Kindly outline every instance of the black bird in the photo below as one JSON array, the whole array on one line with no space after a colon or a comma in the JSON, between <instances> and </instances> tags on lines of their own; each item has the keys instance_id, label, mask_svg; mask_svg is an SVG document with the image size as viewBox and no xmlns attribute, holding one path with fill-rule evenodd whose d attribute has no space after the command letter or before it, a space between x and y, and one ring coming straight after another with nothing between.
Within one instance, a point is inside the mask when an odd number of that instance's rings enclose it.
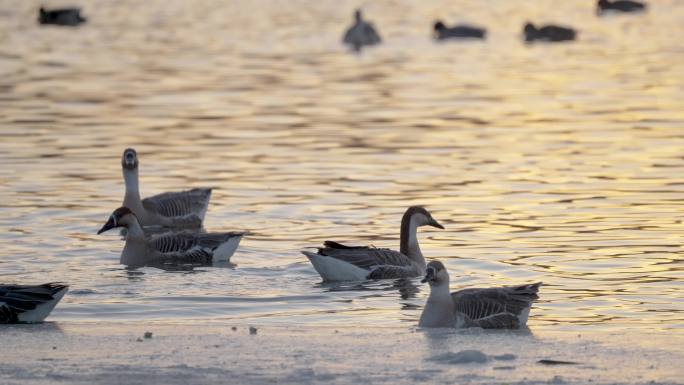
<instances>
[{"instance_id":1,"label":"black bird","mask_svg":"<svg viewBox=\"0 0 684 385\"><path fill-rule=\"evenodd\" d=\"M40 285L0 285L0 324L13 323L29 323L42 322L48 315L68 290L68 286L63 284L55 283L48 283Z\"/></svg>"},{"instance_id":2,"label":"black bird","mask_svg":"<svg viewBox=\"0 0 684 385\"><path fill-rule=\"evenodd\" d=\"M486 35L486 30L481 28L464 25L459 25L452 27L448 27L444 25L442 21L436 21L434 25L434 35L437 40L442 40L454 38L473 38L484 39Z\"/></svg>"},{"instance_id":3,"label":"black bird","mask_svg":"<svg viewBox=\"0 0 684 385\"><path fill-rule=\"evenodd\" d=\"M575 40L577 34L575 30L571 28L563 27L552 25L543 26L540 28L535 27L533 24L529 22L525 24L524 29L525 41L529 42L538 41L547 41L551 42L570 41Z\"/></svg>"},{"instance_id":4,"label":"black bird","mask_svg":"<svg viewBox=\"0 0 684 385\"><path fill-rule=\"evenodd\" d=\"M637 1L627 0L617 0L613 1L607 0L599 0L597 4L597 13L601 14L606 11L614 11L627 13L634 12L643 12L646 8L646 4Z\"/></svg>"},{"instance_id":5,"label":"black bird","mask_svg":"<svg viewBox=\"0 0 684 385\"><path fill-rule=\"evenodd\" d=\"M51 10L47 10L42 7L39 10L39 16L38 21L40 24L44 24L66 26L76 26L82 23L86 22L86 18L82 17L80 8L64 8Z\"/></svg>"}]
</instances>

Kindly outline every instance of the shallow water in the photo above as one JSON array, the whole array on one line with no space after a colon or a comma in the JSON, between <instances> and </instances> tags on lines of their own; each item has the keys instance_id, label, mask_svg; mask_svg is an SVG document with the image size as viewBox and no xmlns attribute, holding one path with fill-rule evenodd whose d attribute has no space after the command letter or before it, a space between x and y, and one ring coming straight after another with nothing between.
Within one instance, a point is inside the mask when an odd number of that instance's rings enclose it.
<instances>
[{"instance_id":1,"label":"shallow water","mask_svg":"<svg viewBox=\"0 0 684 385\"><path fill-rule=\"evenodd\" d=\"M149 320L191 322L195 319L293 324L415 325L428 289L418 281L324 284L299 251L328 239L397 248L400 216L408 205L424 204L447 229L425 229L419 234L424 255L444 261L451 272L453 288L544 281L541 298L531 313L530 326L560 328L589 325L602 330L617 327L680 328L684 320L684 273L681 243L684 190L684 95L683 2L653 0L648 14L596 18L592 2L492 1L486 9L477 1L373 2L364 8L385 39L385 44L355 56L338 43L357 3L348 1L219 3L211 1L96 1L83 7L89 23L79 28L38 27L34 22L38 1L6 0L0 3L0 220L0 279L4 282L68 281L72 290L49 319L58 321ZM117 262L123 243L116 234L94 235L124 195L119 158L129 145L139 150L142 195L197 186L216 186L206 221L207 230L249 230L232 260L237 266L200 267L190 271L128 270ZM579 41L569 44L525 46L518 35L525 20L565 23L580 29ZM465 21L488 27L487 41L436 44L429 39L431 21L439 17L450 23Z\"/></svg>"}]
</instances>

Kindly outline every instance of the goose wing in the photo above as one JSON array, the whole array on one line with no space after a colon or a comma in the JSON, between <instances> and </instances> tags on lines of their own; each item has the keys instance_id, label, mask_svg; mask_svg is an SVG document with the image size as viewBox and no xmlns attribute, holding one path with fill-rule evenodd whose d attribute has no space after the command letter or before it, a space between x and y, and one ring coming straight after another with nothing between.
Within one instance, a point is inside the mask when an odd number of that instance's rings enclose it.
<instances>
[{"instance_id":1,"label":"goose wing","mask_svg":"<svg viewBox=\"0 0 684 385\"><path fill-rule=\"evenodd\" d=\"M364 269L373 270L384 266L389 272L389 267L403 267L405 268L413 266L412 262L408 257L401 253L390 249L361 246L347 246L331 241L326 241L323 248L319 248L318 254L338 259Z\"/></svg>"},{"instance_id":2,"label":"goose wing","mask_svg":"<svg viewBox=\"0 0 684 385\"><path fill-rule=\"evenodd\" d=\"M196 215L203 221L211 195L212 189L208 188L194 188L196 189L178 192L169 192L156 195L146 198L142 200L143 207L147 210L167 217L181 217L191 215Z\"/></svg>"},{"instance_id":3,"label":"goose wing","mask_svg":"<svg viewBox=\"0 0 684 385\"><path fill-rule=\"evenodd\" d=\"M541 282L535 284L494 288L475 288L462 290L452 293L452 298L454 302L456 312L465 315L472 325L484 328L516 328L520 326L519 316L538 298L537 293Z\"/></svg>"},{"instance_id":4,"label":"goose wing","mask_svg":"<svg viewBox=\"0 0 684 385\"><path fill-rule=\"evenodd\" d=\"M364 23L364 36L366 40L365 44L376 44L381 42L381 39L379 35L373 25L374 24L368 23Z\"/></svg>"},{"instance_id":5,"label":"goose wing","mask_svg":"<svg viewBox=\"0 0 684 385\"><path fill-rule=\"evenodd\" d=\"M368 276L368 279L394 279L415 277L421 274L415 266L397 266L383 265L381 266L377 266L372 269Z\"/></svg>"},{"instance_id":6,"label":"goose wing","mask_svg":"<svg viewBox=\"0 0 684 385\"><path fill-rule=\"evenodd\" d=\"M0 286L0 323L9 323L18 322L18 314L28 311L33 310L39 305L53 300L55 294L69 286L57 283L48 283L41 285L4 285Z\"/></svg>"},{"instance_id":7,"label":"goose wing","mask_svg":"<svg viewBox=\"0 0 684 385\"><path fill-rule=\"evenodd\" d=\"M194 263L210 263L212 260L213 252L224 243L236 237L240 237L245 233L239 232L213 233L200 233L188 231L182 232L172 232L154 235L148 241L150 247L163 255L165 259L172 260L182 260Z\"/></svg>"}]
</instances>

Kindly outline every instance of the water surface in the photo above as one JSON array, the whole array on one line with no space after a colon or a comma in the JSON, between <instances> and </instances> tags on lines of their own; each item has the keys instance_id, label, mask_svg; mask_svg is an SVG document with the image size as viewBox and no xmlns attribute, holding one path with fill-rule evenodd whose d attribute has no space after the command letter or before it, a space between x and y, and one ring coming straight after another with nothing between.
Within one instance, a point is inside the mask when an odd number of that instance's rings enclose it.
<instances>
[{"instance_id":1,"label":"water surface","mask_svg":"<svg viewBox=\"0 0 684 385\"><path fill-rule=\"evenodd\" d=\"M684 320L684 272L681 246L684 191L684 48L684 3L654 0L645 15L595 17L593 2L501 1L393 1L368 3L364 8L386 42L355 56L338 42L357 4L351 1L283 2L145 1L96 1L83 3L89 22L78 28L39 27L35 22L38 5L49 2L6 0L0 3L0 256L0 279L5 282L66 281L73 289L51 316L54 321L245 321L260 323L414 326L429 289L417 281L324 284L299 250L330 240L397 248L400 217L408 205L425 205L447 230L425 229L419 236L425 256L441 259L451 271L453 288L543 281L542 298L532 311L530 326L558 328L585 325L608 329L617 327L680 328ZM116 234L94 235L124 196L119 158L127 146L139 152L142 195L201 186L216 186L206 221L207 230L249 230L232 260L236 265L165 271L149 267L130 271L117 263L123 243ZM579 41L567 44L524 45L519 33L526 20L571 25L579 29ZM487 41L434 43L429 30L436 17L450 24L461 21L488 27Z\"/></svg>"}]
</instances>

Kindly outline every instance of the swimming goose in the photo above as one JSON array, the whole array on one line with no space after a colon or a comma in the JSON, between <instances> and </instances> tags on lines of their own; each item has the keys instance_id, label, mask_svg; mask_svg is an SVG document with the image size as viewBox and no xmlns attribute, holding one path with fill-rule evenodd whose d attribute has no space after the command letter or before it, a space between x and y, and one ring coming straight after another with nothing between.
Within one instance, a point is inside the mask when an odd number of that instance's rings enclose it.
<instances>
[{"instance_id":1,"label":"swimming goose","mask_svg":"<svg viewBox=\"0 0 684 385\"><path fill-rule=\"evenodd\" d=\"M355 22L346 32L343 38L344 43L352 46L356 51L360 50L362 46L379 44L382 40L372 24L363 20L361 10L357 9L355 12Z\"/></svg>"},{"instance_id":2,"label":"swimming goose","mask_svg":"<svg viewBox=\"0 0 684 385\"><path fill-rule=\"evenodd\" d=\"M86 19L80 15L80 8L66 8L50 10L45 10L42 6L39 10L39 15L38 22L41 24L46 24L66 26L76 26L86 21Z\"/></svg>"},{"instance_id":3,"label":"swimming goose","mask_svg":"<svg viewBox=\"0 0 684 385\"><path fill-rule=\"evenodd\" d=\"M632 12L640 12L646 10L646 4L640 2L629 0L618 0L614 1L606 0L599 0L597 4L597 12L599 15L606 11L615 11L627 13Z\"/></svg>"},{"instance_id":4,"label":"swimming goose","mask_svg":"<svg viewBox=\"0 0 684 385\"><path fill-rule=\"evenodd\" d=\"M212 233L200 233L191 231L171 232L149 235L144 233L135 214L128 207L120 207L113 212L106 223L96 234L100 234L115 227L126 227L125 245L121 253L120 264L139 266L157 263L189 263L206 264L216 261L228 261L236 249L244 233L240 232Z\"/></svg>"},{"instance_id":5,"label":"swimming goose","mask_svg":"<svg viewBox=\"0 0 684 385\"><path fill-rule=\"evenodd\" d=\"M452 27L447 27L440 21L436 21L434 25L434 32L436 40L442 40L456 38L475 38L484 39L486 34L486 30L481 28L468 26L464 25L459 25Z\"/></svg>"},{"instance_id":6,"label":"swimming goose","mask_svg":"<svg viewBox=\"0 0 684 385\"><path fill-rule=\"evenodd\" d=\"M45 319L68 290L68 286L60 283L49 283L40 285L0 285L0 324L17 323L34 323L41 322Z\"/></svg>"},{"instance_id":7,"label":"swimming goose","mask_svg":"<svg viewBox=\"0 0 684 385\"><path fill-rule=\"evenodd\" d=\"M541 282L517 286L508 286L496 288L476 288L466 289L449 293L449 275L444 265L439 261L432 261L427 265L425 277L421 282L429 282L431 291L419 321L419 327L479 327L487 329L516 329L525 326L527 321L532 302L538 298L537 294Z\"/></svg>"},{"instance_id":8,"label":"swimming goose","mask_svg":"<svg viewBox=\"0 0 684 385\"><path fill-rule=\"evenodd\" d=\"M151 226L157 226L173 228L201 228L212 192L212 188L197 188L185 191L161 193L141 200L139 191L138 160L136 150L129 148L124 151L121 162L125 186L125 194L122 205L131 209L136 215L142 227Z\"/></svg>"},{"instance_id":9,"label":"swimming goose","mask_svg":"<svg viewBox=\"0 0 684 385\"><path fill-rule=\"evenodd\" d=\"M389 249L361 246L347 246L331 241L324 241L324 248L319 248L317 253L302 251L308 258L316 270L325 281L335 281L377 279L415 277L423 274L425 270L425 260L420 250L417 238L417 227L428 225L442 229L445 228L435 220L427 210L422 207L413 206L407 209L402 219L400 234L400 252Z\"/></svg>"},{"instance_id":10,"label":"swimming goose","mask_svg":"<svg viewBox=\"0 0 684 385\"><path fill-rule=\"evenodd\" d=\"M577 34L575 30L571 28L549 25L538 28L531 23L527 22L524 27L524 31L525 41L530 42L537 40L542 41L555 42L575 40Z\"/></svg>"}]
</instances>

